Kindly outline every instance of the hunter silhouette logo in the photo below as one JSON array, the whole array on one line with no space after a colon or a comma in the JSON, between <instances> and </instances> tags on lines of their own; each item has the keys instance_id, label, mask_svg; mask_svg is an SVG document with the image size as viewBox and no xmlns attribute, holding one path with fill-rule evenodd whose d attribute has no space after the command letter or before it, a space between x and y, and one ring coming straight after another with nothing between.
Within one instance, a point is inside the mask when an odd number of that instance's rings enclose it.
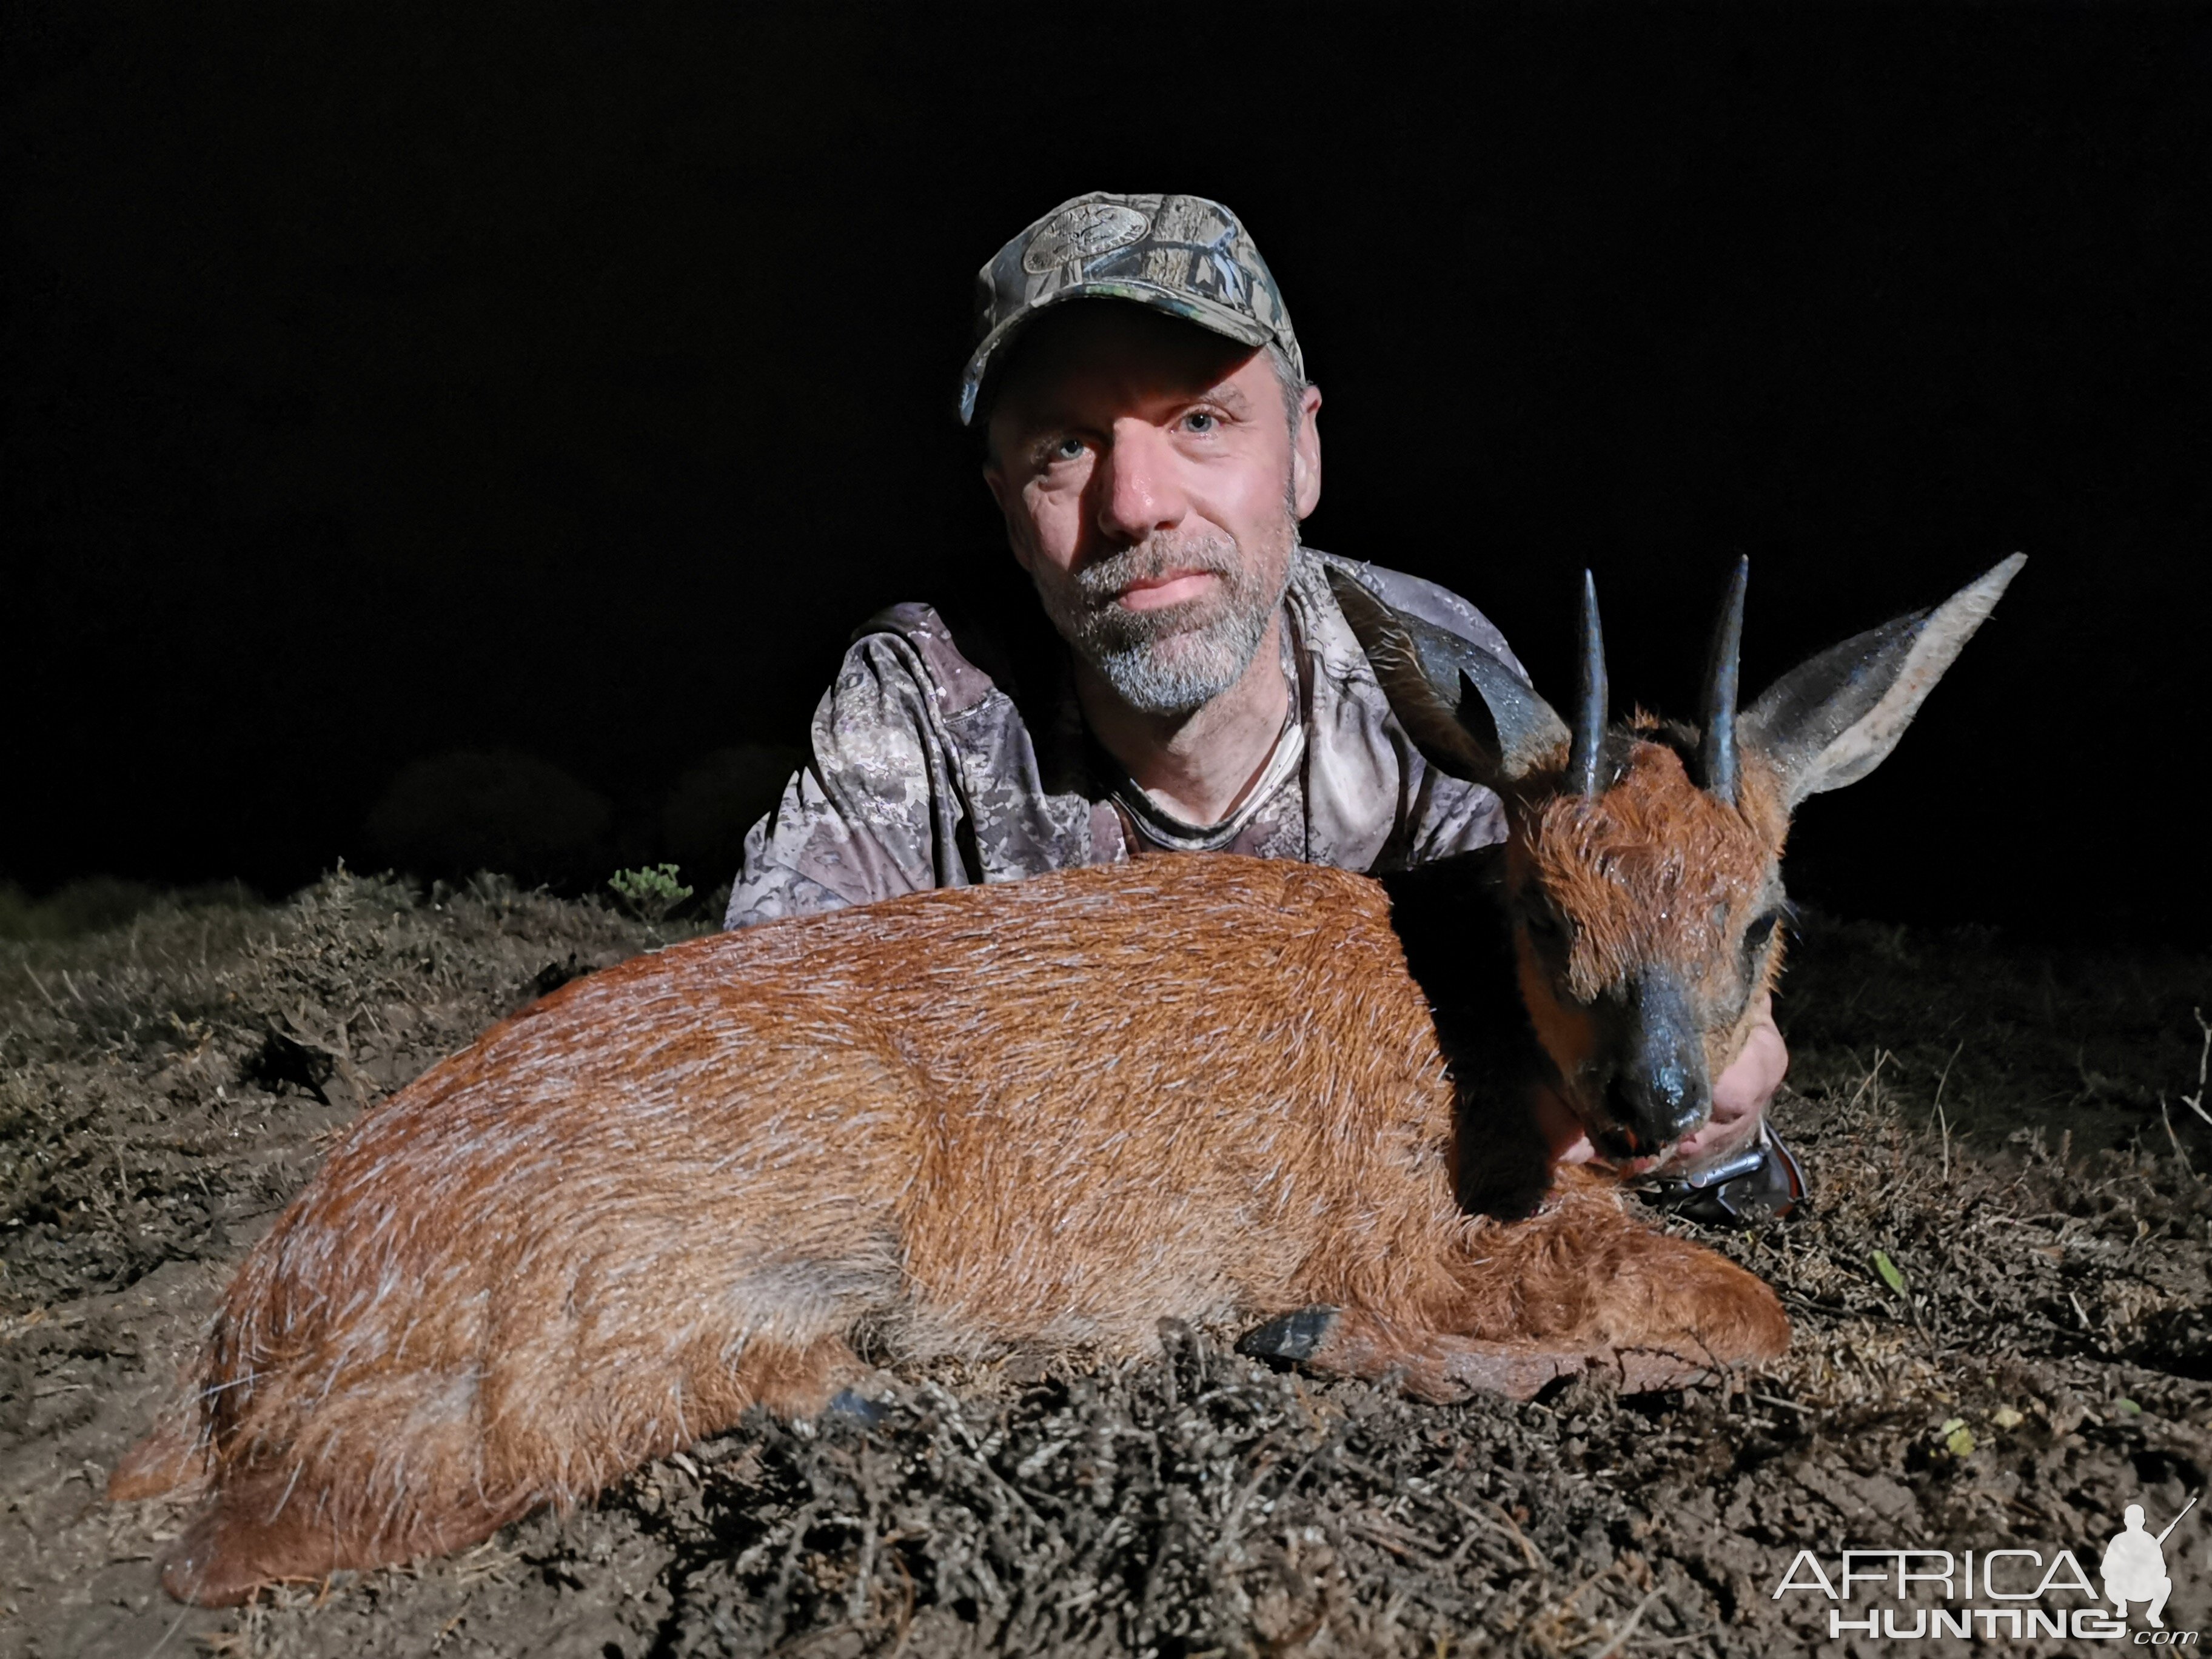
<instances>
[{"instance_id":1,"label":"hunter silhouette logo","mask_svg":"<svg viewBox=\"0 0 2212 1659\"><path fill-rule=\"evenodd\" d=\"M2145 1616L2153 1627L2164 1629L2162 1613L2172 1585L2166 1570L2162 1546L2197 1501L2193 1496L2166 1528L2154 1538L2145 1530L2143 1506L2131 1504L2123 1511L2126 1528L2112 1538L2103 1556L2100 1571L2106 1595L2122 1620L2126 1620L2130 1603L2139 1600L2148 1603Z\"/></svg>"}]
</instances>

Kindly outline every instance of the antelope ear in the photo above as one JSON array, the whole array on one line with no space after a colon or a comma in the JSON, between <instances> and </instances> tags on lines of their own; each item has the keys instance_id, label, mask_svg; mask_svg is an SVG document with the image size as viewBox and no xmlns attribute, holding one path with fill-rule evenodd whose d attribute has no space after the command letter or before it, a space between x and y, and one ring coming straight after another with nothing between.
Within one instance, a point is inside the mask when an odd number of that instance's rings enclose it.
<instances>
[{"instance_id":1,"label":"antelope ear","mask_svg":"<svg viewBox=\"0 0 2212 1659\"><path fill-rule=\"evenodd\" d=\"M2016 553L1932 610L1913 613L1839 644L1808 660L1776 682L1740 720L1740 743L1764 757L1782 778L1787 805L1792 809L1807 796L1844 787L1864 777L1890 753L1928 696L2027 561Z\"/></svg>"},{"instance_id":2,"label":"antelope ear","mask_svg":"<svg viewBox=\"0 0 2212 1659\"><path fill-rule=\"evenodd\" d=\"M1327 574L1338 605L1373 667L1395 714L1426 760L1449 775L1494 787L1515 782L1547 765L1557 765L1571 735L1561 719L1525 682L1495 656L1442 628L1388 605L1348 573L1328 566Z\"/></svg>"}]
</instances>

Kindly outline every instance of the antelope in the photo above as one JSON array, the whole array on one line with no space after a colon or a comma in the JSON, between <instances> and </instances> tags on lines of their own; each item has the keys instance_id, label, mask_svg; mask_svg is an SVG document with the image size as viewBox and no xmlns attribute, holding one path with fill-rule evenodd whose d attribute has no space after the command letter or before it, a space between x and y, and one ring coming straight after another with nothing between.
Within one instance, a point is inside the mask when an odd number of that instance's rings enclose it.
<instances>
[{"instance_id":1,"label":"antelope","mask_svg":"<svg viewBox=\"0 0 2212 1659\"><path fill-rule=\"evenodd\" d=\"M1722 1255L1633 1219L1615 1184L1580 1167L1552 1170L1530 1124L1536 1091L1552 1090L1612 1156L1654 1156L1697 1127L1780 956L1778 857L1792 808L1878 764L2023 562L2015 556L1950 599L1817 655L1741 711L1735 694L1745 567L1724 603L1699 726L1611 722L1594 587L1584 579L1582 692L1572 728L1502 662L1339 580L1338 596L1403 725L1434 764L1499 793L1510 830L1500 852L1396 878L1221 854L1152 857L986 887L943 890L674 945L562 988L364 1114L247 1257L225 1293L183 1399L113 1471L111 1498L179 1489L202 1504L163 1567L171 1594L209 1605L246 1601L263 1585L458 1550L542 1505L574 1506L642 1462L732 1425L751 1406L794 1416L865 1406L885 1364L1016 1350L1141 1352L1165 1318L1246 1327L1246 1351L1387 1382L1436 1401L1486 1389L1526 1398L1558 1376L1601 1368L1629 1389L1681 1388L1786 1349L1790 1325L1771 1290Z\"/></svg>"}]
</instances>

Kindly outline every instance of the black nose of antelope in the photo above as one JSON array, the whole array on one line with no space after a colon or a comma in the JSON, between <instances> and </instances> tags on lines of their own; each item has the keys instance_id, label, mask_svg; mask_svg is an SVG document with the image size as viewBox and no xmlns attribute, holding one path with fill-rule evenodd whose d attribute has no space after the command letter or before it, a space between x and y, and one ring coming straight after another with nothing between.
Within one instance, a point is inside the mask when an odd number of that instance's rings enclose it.
<instances>
[{"instance_id":1,"label":"black nose of antelope","mask_svg":"<svg viewBox=\"0 0 2212 1659\"><path fill-rule=\"evenodd\" d=\"M1700 1030L1680 986L1670 978L1655 974L1639 982L1632 995L1624 1040L1608 1092L1607 1105L1617 1125L1638 1155L1652 1154L1700 1128L1710 1116L1711 1100Z\"/></svg>"}]
</instances>

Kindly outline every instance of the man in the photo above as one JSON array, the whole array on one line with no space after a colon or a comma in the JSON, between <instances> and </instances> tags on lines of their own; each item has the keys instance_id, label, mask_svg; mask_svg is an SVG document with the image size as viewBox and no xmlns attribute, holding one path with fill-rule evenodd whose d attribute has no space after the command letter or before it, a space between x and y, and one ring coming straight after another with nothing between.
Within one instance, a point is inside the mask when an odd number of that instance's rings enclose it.
<instances>
[{"instance_id":1,"label":"man","mask_svg":"<svg viewBox=\"0 0 2212 1659\"><path fill-rule=\"evenodd\" d=\"M1026 659L1002 637L994 650L926 605L896 605L863 627L814 718L812 763L793 778L778 810L751 830L726 921L730 927L927 888L1001 880L1164 851L1226 851L1381 871L1429 861L1502 840L1505 824L1494 795L1429 769L1396 720L1328 589L1324 567L1350 571L1389 604L1458 634L1519 668L1500 634L1466 601L1431 583L1303 548L1297 527L1320 499L1320 403L1273 277L1235 216L1202 198L1092 193L1063 204L1011 241L979 274L979 339L961 385L960 418L985 434L984 476L1052 630L1031 625ZM1764 1004L1750 1047L1716 1083L1713 1121L1681 1147L1671 1195L1697 1214L1787 1209L1802 1182L1763 1116L1788 1058ZM1562 1157L1591 1156L1571 1123L1548 1126Z\"/></svg>"}]
</instances>

